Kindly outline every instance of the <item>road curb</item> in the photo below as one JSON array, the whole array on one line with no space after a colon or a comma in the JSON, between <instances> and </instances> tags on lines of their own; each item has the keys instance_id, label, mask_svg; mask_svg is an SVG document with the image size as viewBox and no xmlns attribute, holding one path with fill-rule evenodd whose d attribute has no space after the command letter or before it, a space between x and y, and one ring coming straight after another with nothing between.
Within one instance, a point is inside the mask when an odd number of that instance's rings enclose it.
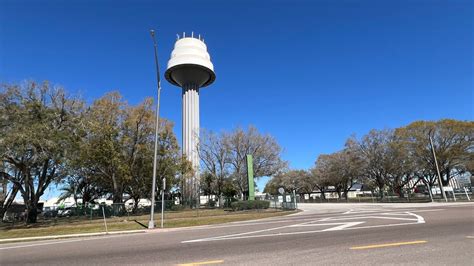
<instances>
[{"instance_id":1,"label":"road curb","mask_svg":"<svg viewBox=\"0 0 474 266\"><path fill-rule=\"evenodd\" d=\"M115 235L124 234L145 233L148 231L146 230L129 230L125 231L114 231L106 233L107 232L87 233L72 234L60 235L45 236L31 237L13 238L7 239L0 239L0 244L6 243L19 242L37 240L51 240L55 239L76 238L81 237L98 236Z\"/></svg>"}]
</instances>

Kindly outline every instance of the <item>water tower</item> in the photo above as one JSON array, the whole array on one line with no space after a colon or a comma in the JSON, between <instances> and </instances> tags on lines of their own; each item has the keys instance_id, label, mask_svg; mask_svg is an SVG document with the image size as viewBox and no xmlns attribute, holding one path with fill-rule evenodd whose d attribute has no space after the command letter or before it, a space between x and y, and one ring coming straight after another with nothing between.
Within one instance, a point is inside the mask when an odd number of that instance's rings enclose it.
<instances>
[{"instance_id":1,"label":"water tower","mask_svg":"<svg viewBox=\"0 0 474 266\"><path fill-rule=\"evenodd\" d=\"M201 36L195 37L193 33L189 38L184 34L178 37L171 55L165 74L165 78L172 84L182 88L182 152L192 164L195 174L193 178L185 180L182 190L185 200L189 200L195 198L199 185L199 161L198 149L200 124L199 121L199 90L213 83L215 79L214 69L205 43Z\"/></svg>"}]
</instances>

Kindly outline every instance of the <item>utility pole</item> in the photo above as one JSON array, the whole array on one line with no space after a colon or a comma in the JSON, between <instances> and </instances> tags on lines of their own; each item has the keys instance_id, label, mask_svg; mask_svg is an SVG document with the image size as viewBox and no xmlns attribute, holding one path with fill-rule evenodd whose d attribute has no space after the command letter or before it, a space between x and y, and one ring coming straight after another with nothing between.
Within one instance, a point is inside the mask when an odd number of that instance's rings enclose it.
<instances>
[{"instance_id":1,"label":"utility pole","mask_svg":"<svg viewBox=\"0 0 474 266\"><path fill-rule=\"evenodd\" d=\"M296 193L296 189L293 190L293 195L294 201L295 209L297 209L297 202Z\"/></svg>"},{"instance_id":2,"label":"utility pole","mask_svg":"<svg viewBox=\"0 0 474 266\"><path fill-rule=\"evenodd\" d=\"M428 182L426 184L428 188L429 194L431 201L432 202L434 202L432 194L431 188Z\"/></svg>"},{"instance_id":3,"label":"utility pole","mask_svg":"<svg viewBox=\"0 0 474 266\"><path fill-rule=\"evenodd\" d=\"M160 79L158 59L157 52L157 43L155 39L155 31L150 29L150 33L153 41L156 72L157 86L157 98L156 111L155 134L154 152L153 167L152 192L151 201L151 207L150 220L148 226L149 229L153 229L155 227L154 222L154 213L156 182L157 158L158 145L159 127L159 120L160 100L161 84Z\"/></svg>"},{"instance_id":4,"label":"utility pole","mask_svg":"<svg viewBox=\"0 0 474 266\"><path fill-rule=\"evenodd\" d=\"M162 206L161 213L161 228L163 228L164 218L164 214L165 198L165 194L166 182L166 178L163 178L162 183L163 187L162 192L162 204L161 208Z\"/></svg>"},{"instance_id":5,"label":"utility pole","mask_svg":"<svg viewBox=\"0 0 474 266\"><path fill-rule=\"evenodd\" d=\"M443 187L442 181L438 164L434 147L431 135L431 132L429 135L430 145L434 159L437 172L438 177L438 181L440 188L441 193L445 201L447 202L447 198Z\"/></svg>"}]
</instances>

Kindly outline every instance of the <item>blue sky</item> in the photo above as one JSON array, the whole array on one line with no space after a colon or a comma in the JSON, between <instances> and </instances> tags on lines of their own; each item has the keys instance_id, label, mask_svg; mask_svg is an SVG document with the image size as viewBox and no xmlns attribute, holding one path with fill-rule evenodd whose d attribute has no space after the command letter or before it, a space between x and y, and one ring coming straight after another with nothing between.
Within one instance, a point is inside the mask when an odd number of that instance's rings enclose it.
<instances>
[{"instance_id":1,"label":"blue sky","mask_svg":"<svg viewBox=\"0 0 474 266\"><path fill-rule=\"evenodd\" d=\"M291 168L310 168L319 154L337 151L351 134L363 135L373 128L395 128L417 120L431 120L445 118L472 120L474 116L473 82L474 6L473 1L289 1L21 1L0 1L0 82L18 82L26 79L47 80L63 86L72 92L80 92L84 98L90 101L108 91L119 90L130 103L137 103L156 92L152 43L148 32L151 27L157 30L160 66L163 74L177 34L192 31L204 35L218 77L213 85L201 91L201 127L217 131L231 129L237 126L255 125L260 131L274 135L284 149L283 157L290 162ZM175 132L180 139L181 107L180 89L163 81L161 114L176 123Z\"/></svg>"}]
</instances>

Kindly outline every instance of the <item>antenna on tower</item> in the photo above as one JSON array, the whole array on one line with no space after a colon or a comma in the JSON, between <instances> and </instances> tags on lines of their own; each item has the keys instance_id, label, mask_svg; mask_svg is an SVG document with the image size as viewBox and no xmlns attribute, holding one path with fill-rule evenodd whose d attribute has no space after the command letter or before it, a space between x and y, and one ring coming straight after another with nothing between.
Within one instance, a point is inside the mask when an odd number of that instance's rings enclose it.
<instances>
[{"instance_id":1,"label":"antenna on tower","mask_svg":"<svg viewBox=\"0 0 474 266\"><path fill-rule=\"evenodd\" d=\"M194 38L194 32L192 30L192 34L191 37Z\"/></svg>"},{"instance_id":2,"label":"antenna on tower","mask_svg":"<svg viewBox=\"0 0 474 266\"><path fill-rule=\"evenodd\" d=\"M198 38L200 41L201 39L201 35L199 33Z\"/></svg>"},{"instance_id":3,"label":"antenna on tower","mask_svg":"<svg viewBox=\"0 0 474 266\"><path fill-rule=\"evenodd\" d=\"M180 38L179 34L176 34L177 38L178 41Z\"/></svg>"},{"instance_id":4,"label":"antenna on tower","mask_svg":"<svg viewBox=\"0 0 474 266\"><path fill-rule=\"evenodd\" d=\"M185 38L185 32L183 32L183 38Z\"/></svg>"}]
</instances>

